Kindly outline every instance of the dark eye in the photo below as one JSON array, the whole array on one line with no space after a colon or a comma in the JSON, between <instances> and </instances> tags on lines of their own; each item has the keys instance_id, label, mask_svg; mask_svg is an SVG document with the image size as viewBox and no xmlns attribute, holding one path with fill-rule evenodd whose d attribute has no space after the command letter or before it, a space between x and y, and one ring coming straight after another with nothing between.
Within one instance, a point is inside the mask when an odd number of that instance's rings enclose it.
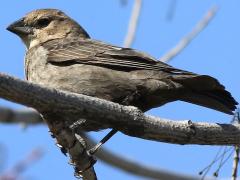
<instances>
[{"instance_id":1,"label":"dark eye","mask_svg":"<svg viewBox=\"0 0 240 180\"><path fill-rule=\"evenodd\" d=\"M49 25L50 21L51 23L50 19L46 18L44 18L37 20L37 21L35 25L37 28L43 28Z\"/></svg>"}]
</instances>

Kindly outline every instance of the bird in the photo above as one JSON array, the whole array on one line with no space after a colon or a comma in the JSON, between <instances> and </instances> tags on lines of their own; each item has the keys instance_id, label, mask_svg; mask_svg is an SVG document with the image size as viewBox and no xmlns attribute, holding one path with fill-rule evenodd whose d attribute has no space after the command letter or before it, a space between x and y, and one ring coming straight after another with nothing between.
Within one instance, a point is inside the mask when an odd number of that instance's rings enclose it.
<instances>
[{"instance_id":1,"label":"bird","mask_svg":"<svg viewBox=\"0 0 240 180\"><path fill-rule=\"evenodd\" d=\"M19 36L24 43L27 49L25 60L25 74L28 81L40 84L49 87L62 90L95 97L103 99L128 106L134 106L145 112L153 108L160 107L167 103L180 100L212 109L228 114L232 115L238 103L218 80L208 75L201 75L191 72L179 69L160 61L146 53L134 49L121 47L109 44L98 40L92 39L84 28L74 20L60 10L56 9L37 9L27 14L22 18L8 26L7 30ZM92 131L104 129L104 125L100 123L85 122L84 127L86 131Z\"/></svg>"}]
</instances>

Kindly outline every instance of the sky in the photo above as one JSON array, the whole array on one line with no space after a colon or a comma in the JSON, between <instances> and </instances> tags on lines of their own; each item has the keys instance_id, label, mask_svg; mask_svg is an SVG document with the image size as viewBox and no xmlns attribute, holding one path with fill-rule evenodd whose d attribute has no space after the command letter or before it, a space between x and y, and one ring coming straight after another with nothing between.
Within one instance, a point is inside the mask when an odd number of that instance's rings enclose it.
<instances>
[{"instance_id":1,"label":"sky","mask_svg":"<svg viewBox=\"0 0 240 180\"><path fill-rule=\"evenodd\" d=\"M240 67L240 52L239 48L240 36L239 10L240 1L234 0L230 1L220 0L193 0L178 1L171 21L166 19L167 13L171 0L151 0L144 1L135 40L132 47L150 54L158 59L171 49L185 35L189 32L203 16L209 8L215 5L219 5L219 10L215 18L193 42L169 63L175 67L201 74L211 75L219 80L229 90L238 102L240 100L238 72ZM24 79L23 63L25 48L19 38L5 30L9 24L18 19L30 11L41 8L56 8L62 10L82 25L94 39L101 40L112 44L121 46L127 31L128 22L131 12L133 1L131 0L124 6L117 0L96 1L92 0L84 1L74 1L60 0L56 1L44 0L39 1L15 0L9 0L1 3L0 19L0 45L2 58L0 62L0 71L20 78ZM63 155L55 145L54 140L50 137L47 127L42 125L23 128L19 125L8 125L0 124L0 145L4 147L4 152L0 153L0 173L10 169L36 147L43 148L44 156L36 163L32 165L23 173L21 177L37 180L51 180L56 178L60 180L73 179L73 168L67 164L68 158ZM197 175L200 170L209 164L219 150L220 146L178 145L144 140L131 137L118 133L104 146L118 154L148 165L171 171L193 175ZM148 114L175 120L191 120L195 122L203 121L208 122L229 123L233 117L213 110L182 102L174 102L149 111ZM99 179L132 180L137 180L140 178L124 172L98 161L95 167ZM220 171L220 178L230 177L232 168L232 159L230 159ZM0 99L0 105L15 108L24 108L21 106ZM99 139L105 135L106 131L91 134L95 139ZM212 169L216 170L218 164Z\"/></svg>"}]
</instances>

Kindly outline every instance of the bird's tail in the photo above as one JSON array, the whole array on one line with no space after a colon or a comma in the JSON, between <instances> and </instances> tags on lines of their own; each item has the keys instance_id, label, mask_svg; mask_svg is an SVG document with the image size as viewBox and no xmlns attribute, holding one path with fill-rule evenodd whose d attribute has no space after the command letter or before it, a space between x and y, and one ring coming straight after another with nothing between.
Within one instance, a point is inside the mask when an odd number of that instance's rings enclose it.
<instances>
[{"instance_id":1,"label":"bird's tail","mask_svg":"<svg viewBox=\"0 0 240 180\"><path fill-rule=\"evenodd\" d=\"M236 101L228 91L226 91L224 86L220 84L217 80L209 76L203 75L195 75L197 76L187 79L189 78L184 78L184 81L182 78L178 79L177 77L177 81L181 83L184 87L187 87L186 95L184 92L184 95L179 99L183 101L192 103L206 107L222 112L229 114L233 114L233 112L238 104Z\"/></svg>"}]
</instances>

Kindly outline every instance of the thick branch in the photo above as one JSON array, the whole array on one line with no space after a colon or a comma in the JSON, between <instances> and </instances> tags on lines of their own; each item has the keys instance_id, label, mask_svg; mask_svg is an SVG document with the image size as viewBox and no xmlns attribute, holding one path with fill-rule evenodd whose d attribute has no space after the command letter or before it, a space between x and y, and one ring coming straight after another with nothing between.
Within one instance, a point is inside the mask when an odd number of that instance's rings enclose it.
<instances>
[{"instance_id":1,"label":"thick branch","mask_svg":"<svg viewBox=\"0 0 240 180\"><path fill-rule=\"evenodd\" d=\"M216 13L218 9L218 7L216 6L214 6L208 10L206 14L196 25L191 32L181 39L175 47L174 47L168 52L160 58L160 61L164 62L168 62L169 61L179 54L182 50L188 46L191 42L202 30L206 28L210 21L214 18Z\"/></svg>"},{"instance_id":2,"label":"thick branch","mask_svg":"<svg viewBox=\"0 0 240 180\"><path fill-rule=\"evenodd\" d=\"M12 101L21 103L28 106L35 107L39 112L43 111L44 118L52 134L52 136L56 138L57 144L59 146L63 153L68 153L71 159L71 163L75 169L75 175L83 177L84 180L96 180L96 175L94 169L92 166L95 161L92 156L87 153L85 141L82 137L75 133L74 129L70 128L70 127L57 111L52 111L50 104L54 102L54 98L49 105L48 103L44 105L44 101L50 98L47 94L42 93L40 88L23 83L19 80L13 79L8 76L0 75L2 77L0 81L0 89L2 97ZM1 111L1 118L6 120L5 122L15 121L19 120L23 118L22 116L29 118L29 111L20 111L15 114L12 110L2 108ZM26 119L29 123L39 123L41 117L36 113L31 113L32 118L36 118L36 122L33 122L33 119ZM36 93L42 94L38 97L35 97ZM8 92L8 88L13 89ZM33 91L30 90L33 88ZM39 105L39 108L36 107Z\"/></svg>"},{"instance_id":3,"label":"thick branch","mask_svg":"<svg viewBox=\"0 0 240 180\"><path fill-rule=\"evenodd\" d=\"M96 153L96 157L108 164L118 168L129 173L131 173L135 175L143 176L148 178L161 179L176 180L174 179L185 180L192 179L190 180L199 179L196 177L192 177L164 170L154 168L149 166L143 165L141 163L133 161L122 156L120 156L114 153L103 147ZM0 122L7 123L22 123L28 125L42 124L44 122L38 112L33 109L16 110L9 108L4 107L0 107ZM91 138L83 134L81 136L87 141L88 149L92 147L96 144ZM31 119L31 118L35 118L36 119Z\"/></svg>"},{"instance_id":4,"label":"thick branch","mask_svg":"<svg viewBox=\"0 0 240 180\"><path fill-rule=\"evenodd\" d=\"M50 130L52 134L52 136L56 138L56 142L59 147L64 154L68 153L70 157L70 164L74 166L75 172L75 176L77 177L81 177L85 180L95 180L97 179L95 171L93 166L96 161L95 160L87 151L87 148L85 140L81 136L74 132L74 130L65 124L64 119L57 118L56 120L55 116L51 113L47 113L43 115L46 123L47 123Z\"/></svg>"},{"instance_id":5,"label":"thick branch","mask_svg":"<svg viewBox=\"0 0 240 180\"><path fill-rule=\"evenodd\" d=\"M24 105L33 107L43 114L44 116L49 113L54 114L55 118L60 117L66 123L71 124L80 118L87 119L87 121L100 122L106 127L114 128L128 135L145 139L178 144L193 144L216 145L239 145L240 139L240 124L231 124L199 123L194 123L190 121L176 121L158 118L145 115L136 108L132 107L119 105L119 104L96 98L78 94L52 89L20 80L0 73L0 95L1 97Z\"/></svg>"}]
</instances>

